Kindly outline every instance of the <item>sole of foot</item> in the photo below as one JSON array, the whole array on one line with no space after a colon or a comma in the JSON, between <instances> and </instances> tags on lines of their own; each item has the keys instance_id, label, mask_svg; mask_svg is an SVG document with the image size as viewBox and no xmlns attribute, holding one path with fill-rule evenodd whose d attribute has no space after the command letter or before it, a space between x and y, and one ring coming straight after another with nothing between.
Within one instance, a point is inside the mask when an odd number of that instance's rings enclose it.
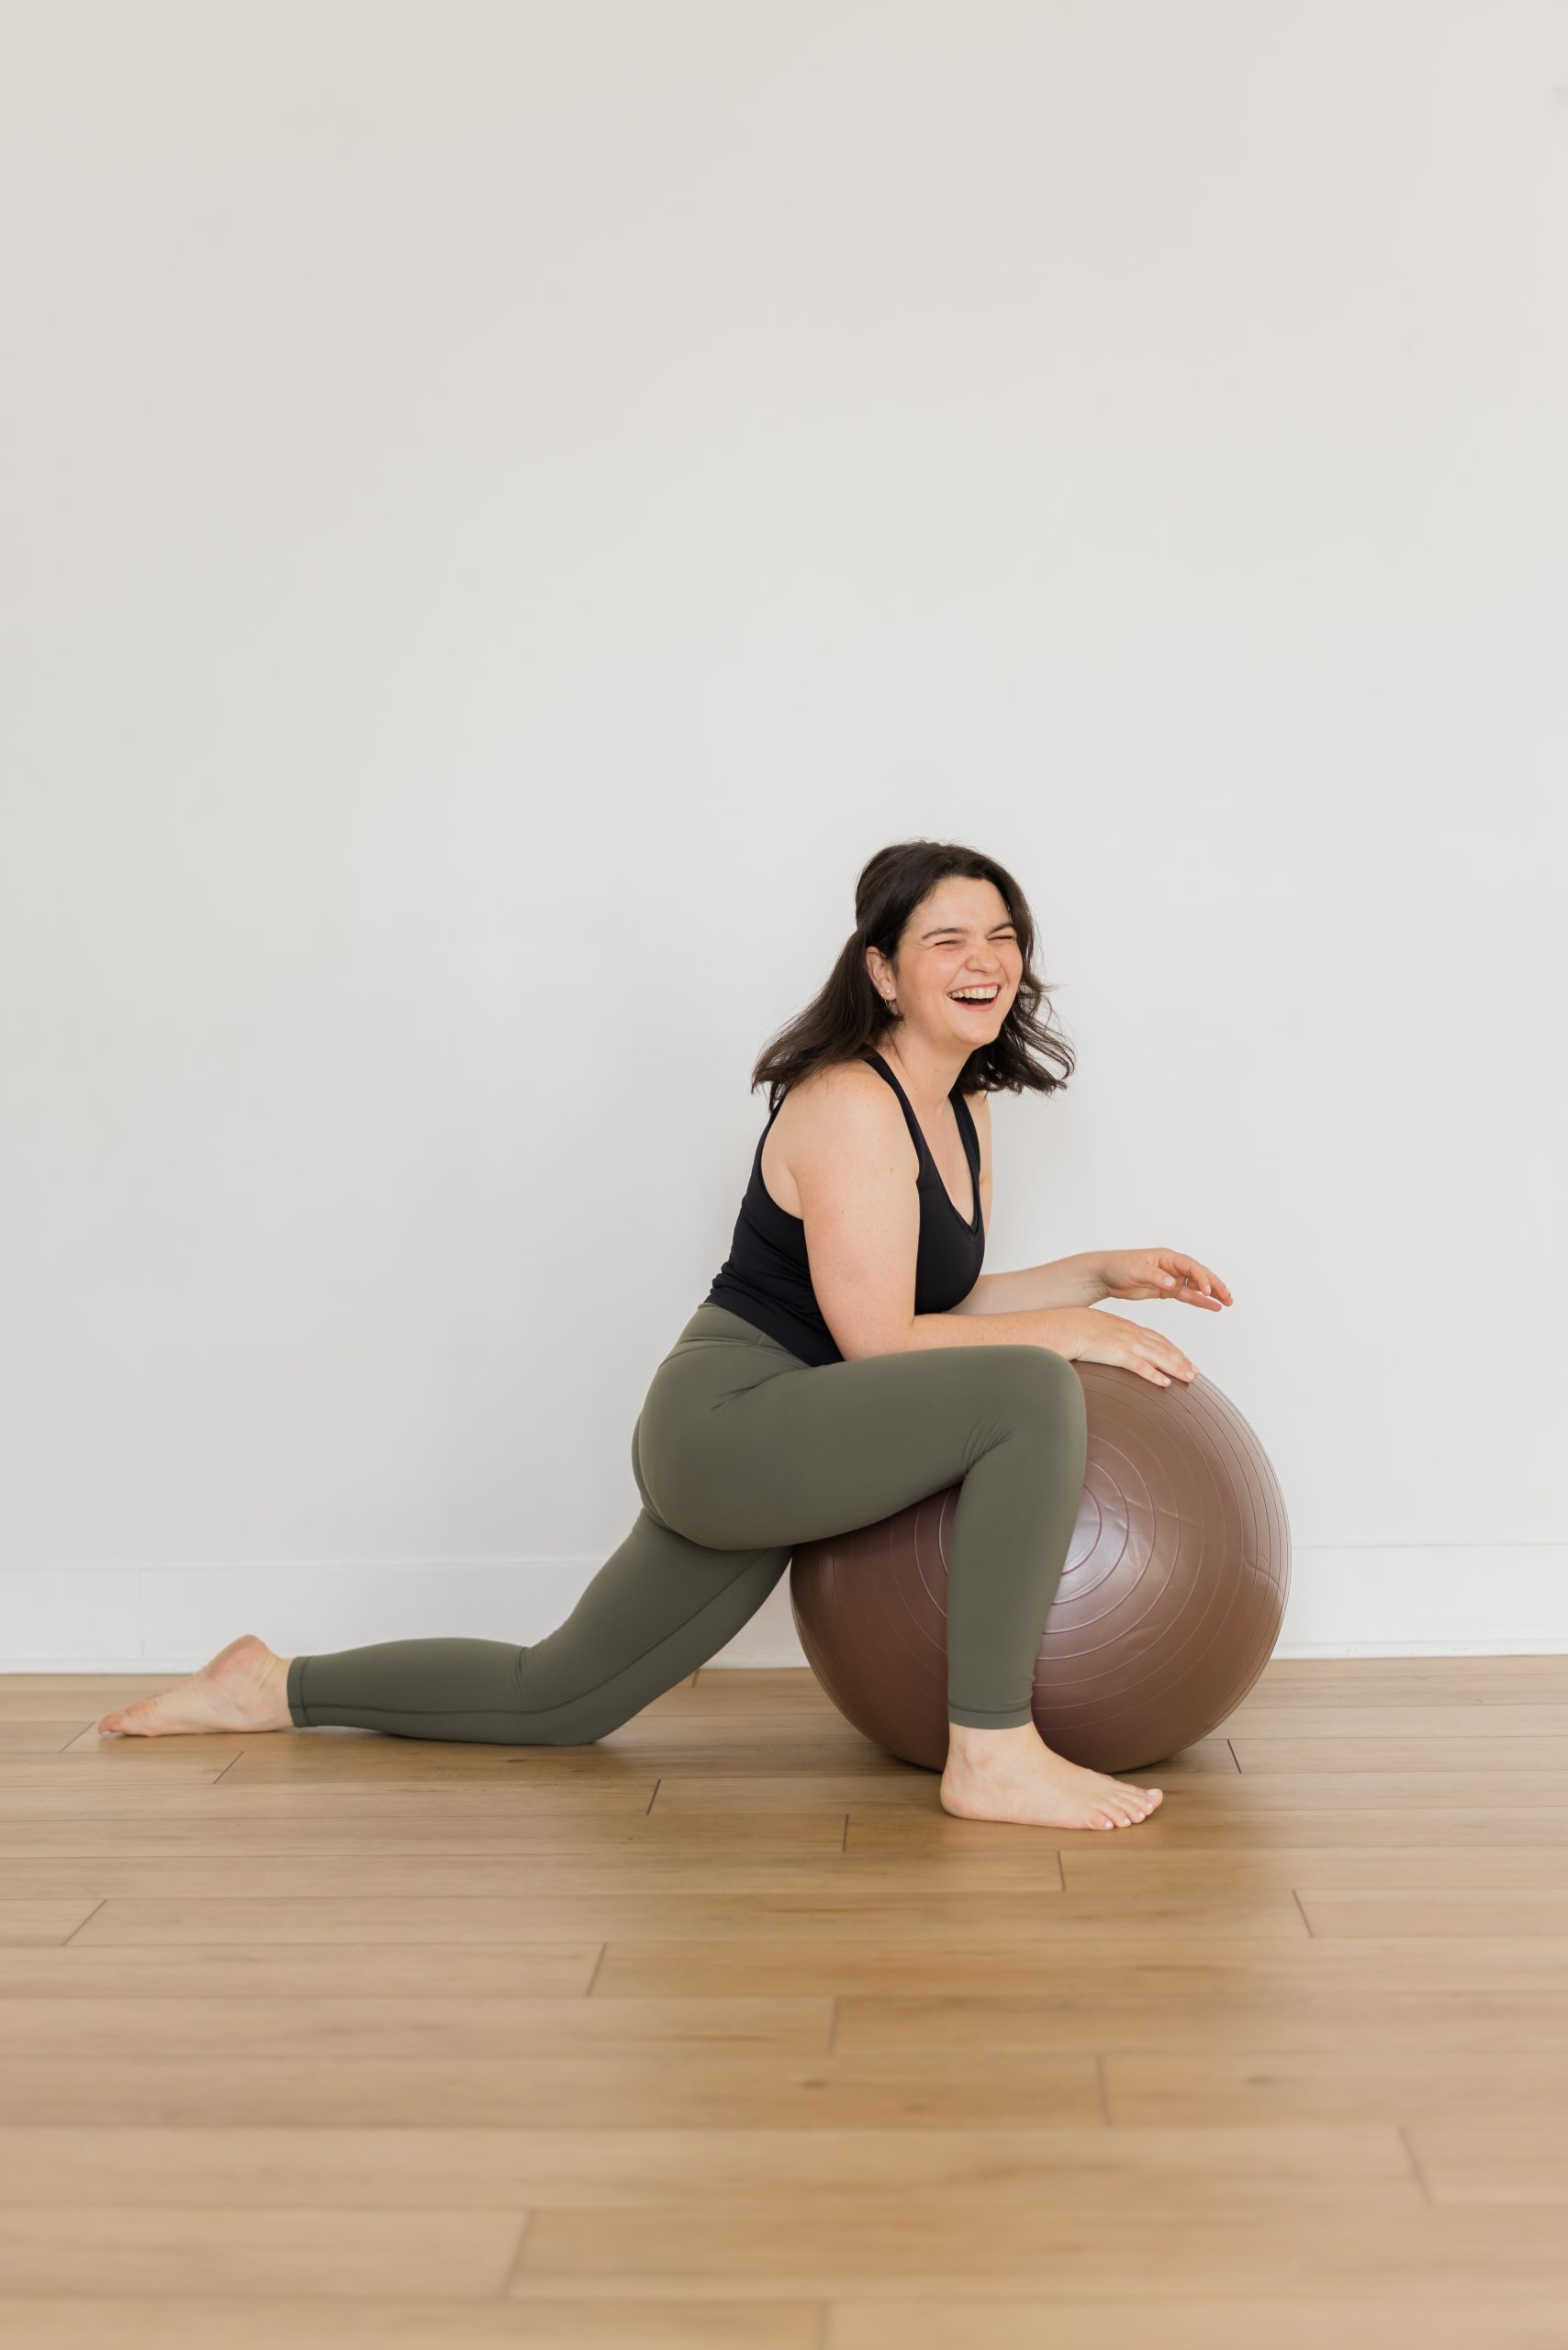
<instances>
[{"instance_id":1,"label":"sole of foot","mask_svg":"<svg viewBox=\"0 0 1568 2350\"><path fill-rule=\"evenodd\" d=\"M276 1657L256 1635L245 1635L230 1643L196 1673L148 1697L106 1713L95 1725L101 1734L140 1736L278 1729L290 1726L286 1692L287 1660Z\"/></svg>"}]
</instances>

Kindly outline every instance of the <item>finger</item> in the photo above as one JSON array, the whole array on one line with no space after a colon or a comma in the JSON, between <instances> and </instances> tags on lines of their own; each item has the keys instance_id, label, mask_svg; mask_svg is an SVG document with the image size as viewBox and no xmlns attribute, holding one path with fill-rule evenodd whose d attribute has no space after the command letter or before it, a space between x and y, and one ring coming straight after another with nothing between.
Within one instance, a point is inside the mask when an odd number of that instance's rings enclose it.
<instances>
[{"instance_id":1,"label":"finger","mask_svg":"<svg viewBox=\"0 0 1568 2350\"><path fill-rule=\"evenodd\" d=\"M1160 1251L1159 1262L1177 1267L1186 1277L1183 1285L1170 1292L1180 1302L1203 1304L1210 1310L1220 1310L1233 1302L1230 1292L1222 1281L1206 1265L1175 1251Z\"/></svg>"},{"instance_id":2,"label":"finger","mask_svg":"<svg viewBox=\"0 0 1568 2350\"><path fill-rule=\"evenodd\" d=\"M1195 1263L1193 1270L1201 1278L1201 1284L1207 1293L1221 1305L1232 1303L1230 1292L1222 1280L1206 1266Z\"/></svg>"}]
</instances>

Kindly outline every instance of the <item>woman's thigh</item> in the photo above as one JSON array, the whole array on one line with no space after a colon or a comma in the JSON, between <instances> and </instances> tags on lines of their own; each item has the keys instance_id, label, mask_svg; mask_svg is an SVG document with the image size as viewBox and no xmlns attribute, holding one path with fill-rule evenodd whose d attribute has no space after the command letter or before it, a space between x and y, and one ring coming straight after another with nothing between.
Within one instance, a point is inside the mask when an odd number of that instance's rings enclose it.
<instances>
[{"instance_id":1,"label":"woman's thigh","mask_svg":"<svg viewBox=\"0 0 1568 2350\"><path fill-rule=\"evenodd\" d=\"M877 1521L961 1480L1009 1433L1061 1430L1071 1438L1062 1456L1073 1460L1085 1421L1083 1390L1071 1362L1039 1346L976 1346L893 1353L822 1366L778 1367L779 1357L739 1343L669 1357L655 1375L638 1424L636 1448L640 1483L656 1516L691 1540L725 1550L755 1544L798 1544Z\"/></svg>"}]
</instances>

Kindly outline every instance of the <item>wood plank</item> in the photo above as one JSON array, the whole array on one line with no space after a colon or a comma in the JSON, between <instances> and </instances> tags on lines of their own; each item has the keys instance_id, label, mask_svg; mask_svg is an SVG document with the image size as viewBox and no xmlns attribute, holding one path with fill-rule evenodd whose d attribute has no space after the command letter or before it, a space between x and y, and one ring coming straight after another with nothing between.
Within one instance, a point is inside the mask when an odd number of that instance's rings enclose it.
<instances>
[{"instance_id":1,"label":"wood plank","mask_svg":"<svg viewBox=\"0 0 1568 2350\"><path fill-rule=\"evenodd\" d=\"M602 1942L580 1939L563 1942L297 1945L112 1945L97 1949L81 1944L0 1951L0 2000L69 1997L182 1999L247 1996L269 1998L561 1997L587 1995L603 1954Z\"/></svg>"},{"instance_id":2,"label":"wood plank","mask_svg":"<svg viewBox=\"0 0 1568 2350\"><path fill-rule=\"evenodd\" d=\"M337 2206L205 2210L144 2204L0 2207L0 2295L71 2293L92 2296L189 2291L221 2297L327 2292L341 2296L408 2293L475 2299L498 2293L509 2275L527 2215L503 2210L380 2212Z\"/></svg>"},{"instance_id":3,"label":"wood plank","mask_svg":"<svg viewBox=\"0 0 1568 2350\"><path fill-rule=\"evenodd\" d=\"M1054 1947L1047 1972L1035 1944L997 1944L981 1930L913 1945L897 1936L812 1939L791 1944L711 1942L343 1944L93 1945L83 1942L0 1952L0 1998L354 1998L599 1997L837 1995L843 1993L1029 1992L1090 1989L1156 1997L1216 1991L1247 1983L1325 1995L1330 1984L1359 1989L1551 1988L1561 1986L1566 1944L1559 1938L1429 1937L1284 1941L1277 1937L1155 1941L1131 1946L1116 1932Z\"/></svg>"},{"instance_id":4,"label":"wood plank","mask_svg":"<svg viewBox=\"0 0 1568 2350\"><path fill-rule=\"evenodd\" d=\"M623 2128L393 2129L66 2127L0 2128L0 2200L8 2203L286 2207L339 2202L359 2209L465 2209L479 2206L648 2209L700 2196L705 2204L747 2202L761 2195L812 2194L952 2190L1032 2199L1046 2191L1125 2190L1269 2180L1278 2188L1374 2181L1419 2185L1402 2135L1394 2126L1112 2131L1103 2124L1041 2126L1024 2121L1018 2127L925 2130L735 2127L703 2130Z\"/></svg>"},{"instance_id":5,"label":"wood plank","mask_svg":"<svg viewBox=\"0 0 1568 2350\"><path fill-rule=\"evenodd\" d=\"M1568 2049L1555 2037L1521 2048L1478 2045L1463 2032L1451 2032L1420 2049L1288 2050L1259 2043L1247 2052L1159 2050L1106 2054L1102 2065L1112 2126L1229 2126L1240 2123L1373 2122L1395 2118L1414 2132L1423 2122L1457 2119L1500 2122L1521 2110L1557 2110L1568 2106Z\"/></svg>"},{"instance_id":6,"label":"wood plank","mask_svg":"<svg viewBox=\"0 0 1568 2350\"><path fill-rule=\"evenodd\" d=\"M823 2311L812 2301L622 2296L610 2302L572 2296L531 2296L528 2301L310 2298L292 2293L250 2300L197 2294L120 2296L112 2306L112 2334L95 2330L103 2304L73 2293L55 2298L35 2294L0 2300L0 2344L13 2350L495 2350L495 2345L527 2345L527 2350L821 2350ZM1487 2350L1535 2350L1533 2345L1494 2335Z\"/></svg>"},{"instance_id":7,"label":"wood plank","mask_svg":"<svg viewBox=\"0 0 1568 2350\"><path fill-rule=\"evenodd\" d=\"M1093 2053L1081 2049L1067 2055L934 2050L912 2057L757 2056L726 2046L709 2055L687 2047L672 2054L493 2059L185 2058L176 2067L161 2058L14 2058L0 2069L0 2124L269 2125L510 2128L524 2114L535 2127L689 2128L762 2126L798 2129L1008 2127L1025 2113L1031 2122L1092 2124L1103 2119L1099 2070Z\"/></svg>"},{"instance_id":8,"label":"wood plank","mask_svg":"<svg viewBox=\"0 0 1568 2350\"><path fill-rule=\"evenodd\" d=\"M1279 1814L1344 1811L1359 1807L1394 1808L1405 1811L1457 1808L1549 1816L1563 1807L1568 1792L1542 1774L1486 1767L1484 1777L1474 1769L1383 1770L1288 1775L1209 1774L1193 1777L1168 1795L1159 1818L1145 1823L1140 1834L1177 1818L1237 1821ZM1140 1784L1163 1785L1158 1765L1146 1772L1126 1774Z\"/></svg>"},{"instance_id":9,"label":"wood plank","mask_svg":"<svg viewBox=\"0 0 1568 2350\"><path fill-rule=\"evenodd\" d=\"M1224 1734L1232 1741L1255 1736L1321 1740L1349 1740L1462 1738L1468 1740L1568 1734L1568 1702L1491 1701L1473 1699L1439 1705L1394 1700L1376 1705L1292 1705L1288 1709L1246 1703L1227 1718Z\"/></svg>"},{"instance_id":10,"label":"wood plank","mask_svg":"<svg viewBox=\"0 0 1568 2350\"><path fill-rule=\"evenodd\" d=\"M1271 1659L1245 1702L1321 1702L1325 1693L1357 1695L1360 1702L1408 1701L1437 1686L1450 1689L1455 1701L1484 1702L1499 1694L1568 1697L1568 1654L1558 1652L1452 1656Z\"/></svg>"},{"instance_id":11,"label":"wood plank","mask_svg":"<svg viewBox=\"0 0 1568 2350\"><path fill-rule=\"evenodd\" d=\"M998 1945L982 1932L915 1946L895 1937L823 1938L793 1944L660 1941L608 1942L593 1976L591 1998L823 1994L863 1998L1032 1998L1041 2002L1084 2001L1108 2016L1144 2007L1164 2044L1181 2044L1182 2022L1197 2001L1261 1997L1352 2020L1351 1999L1426 1992L1555 1995L1568 1993L1568 1942L1559 1937L1287 1941L1275 1937L1150 1939L1138 1943L1112 1930L1081 1942ZM78 1942L69 1954L74 1964L84 1956Z\"/></svg>"},{"instance_id":12,"label":"wood plank","mask_svg":"<svg viewBox=\"0 0 1568 2350\"><path fill-rule=\"evenodd\" d=\"M1529 1890L1476 1889L1466 1886L1442 1889L1319 1890L1302 1897L1302 1904L1314 1937L1450 1935L1511 1937L1568 1935L1568 1892L1563 1886L1549 1880Z\"/></svg>"},{"instance_id":13,"label":"wood plank","mask_svg":"<svg viewBox=\"0 0 1568 2350\"><path fill-rule=\"evenodd\" d=\"M1568 2112L1525 2106L1505 2116L1428 2121L1403 2133L1433 2202L1568 2205Z\"/></svg>"},{"instance_id":14,"label":"wood plank","mask_svg":"<svg viewBox=\"0 0 1568 2350\"><path fill-rule=\"evenodd\" d=\"M1152 1889L1170 1886L1226 1887L1238 1890L1287 1884L1305 1897L1311 1890L1377 1891L1402 1888L1434 1890L1462 1885L1476 1892L1493 1888L1523 1891L1551 1884L1563 1867L1562 1850L1548 1846L1417 1846L1411 1850L1295 1846L1170 1848L1154 1853L1128 1852L1124 1839L1104 1837L1097 1847L1079 1845L1059 1854L1066 1888L1074 1893L1092 1887L1137 1884ZM857 1823L851 1820L852 1847Z\"/></svg>"},{"instance_id":15,"label":"wood plank","mask_svg":"<svg viewBox=\"0 0 1568 2350\"><path fill-rule=\"evenodd\" d=\"M0 1755L0 1796L55 1790L76 1796L132 1784L123 1757L125 1747L106 1739L101 1742L106 1756L112 1753L116 1759L96 1760L73 1750L44 1755L34 1753ZM189 1751L192 1740L135 1740L147 1755L160 1756L139 1771L134 1783L146 1790L158 1785L211 1786L227 1766L222 1758Z\"/></svg>"},{"instance_id":16,"label":"wood plank","mask_svg":"<svg viewBox=\"0 0 1568 2350\"><path fill-rule=\"evenodd\" d=\"M939 2042L945 2048L1067 2053L1078 2046L1093 2045L1108 2065L1127 2052L1183 2052L1204 2065L1242 2051L1338 2056L1348 2053L1427 2054L1434 2045L1508 2053L1568 2045L1568 1991L1497 1989L1363 1990L1326 1982L1316 1998L1307 1991L1271 1991L1266 1985L1162 2004L1151 1990L1018 1994L975 1994L937 1998L852 1993L839 1998L834 2053L847 2055L917 2051ZM1401 2114L1402 2108L1384 2106L1385 2119Z\"/></svg>"},{"instance_id":17,"label":"wood plank","mask_svg":"<svg viewBox=\"0 0 1568 2350\"><path fill-rule=\"evenodd\" d=\"M0 1757L57 1754L80 1729L79 1723L42 1718L10 1720L0 1717Z\"/></svg>"},{"instance_id":18,"label":"wood plank","mask_svg":"<svg viewBox=\"0 0 1568 2350\"><path fill-rule=\"evenodd\" d=\"M1166 2209L1149 2188L1117 2228L1087 2228L1079 2210L1055 2210L1044 2195L1030 2208L949 2195L797 2197L711 2211L677 2204L658 2212L534 2210L514 2271L510 2291L558 2290L568 2277L577 2291L650 2291L662 2278L770 2296L789 2288L823 2296L907 2290L915 2277L933 2292L963 2292L983 2301L1025 2293L1047 2300L1096 2296L1164 2304L1170 2297L1295 2293L1306 2300L1358 2290L1393 2297L1452 2288L1473 2294L1568 2294L1568 2242L1533 2213L1499 2208L1413 2206L1399 2187L1364 2182L1339 2203L1305 2198L1271 2219L1218 2191L1207 2215L1186 2200Z\"/></svg>"},{"instance_id":19,"label":"wood plank","mask_svg":"<svg viewBox=\"0 0 1568 2350\"><path fill-rule=\"evenodd\" d=\"M1568 1846L1568 1808L1551 1805L1414 1808L1371 1800L1354 1801L1338 1809L1327 1803L1310 1803L1298 1809L1238 1802L1232 1815L1193 1807L1170 1797L1154 1813L1132 1829L1081 1833L955 1819L946 1814L890 1831L879 1815L876 1841L890 1847L904 1838L914 1843L933 1835L980 1850L982 1839L1028 1841L1038 1836L1056 1845L1066 1867L1072 1856L1085 1852L1284 1851L1303 1847L1386 1849L1473 1846L1489 1850L1514 1845L1562 1853ZM1255 1794L1260 1787L1298 1786L1303 1783L1239 1780L1230 1783L1226 1795ZM850 1810L849 1844L864 1851L860 1822L867 1816L857 1803Z\"/></svg>"},{"instance_id":20,"label":"wood plank","mask_svg":"<svg viewBox=\"0 0 1568 2350\"><path fill-rule=\"evenodd\" d=\"M0 1860L14 1863L47 1858L56 1863L89 1854L119 1859L353 1856L372 1863L418 1857L548 1855L560 1863L596 1855L619 1865L688 1863L712 1870L788 1858L839 1861L843 1850L844 1815L773 1813L747 1823L741 1815L650 1816L634 1810L532 1818L510 1809L433 1818L413 1807L353 1818L315 1818L306 1809L286 1818L230 1816L217 1802L179 1819L145 1813L129 1819L80 1812L67 1818L0 1820Z\"/></svg>"},{"instance_id":21,"label":"wood plank","mask_svg":"<svg viewBox=\"0 0 1568 2350\"><path fill-rule=\"evenodd\" d=\"M236 1785L331 1785L346 1780L365 1784L461 1786L470 1784L603 1784L623 1775L724 1774L734 1780L788 1775L802 1780L831 1778L869 1782L910 1776L913 1768L885 1755L845 1724L841 1735L791 1737L772 1729L760 1740L741 1721L700 1737L692 1728L659 1739L638 1729L638 1720L593 1744L581 1747L510 1747L425 1742L361 1731L277 1733L254 1738L227 1767ZM102 1740L125 1769L129 1748L143 1755L169 1748L199 1747L200 1739ZM84 1752L56 1758L55 1768L106 1768ZM8 1773L30 1767L22 1760L6 1765ZM922 1773L934 1790L939 1774Z\"/></svg>"},{"instance_id":22,"label":"wood plank","mask_svg":"<svg viewBox=\"0 0 1568 2350\"><path fill-rule=\"evenodd\" d=\"M1011 2344L1062 2343L1079 2350L1388 2350L1392 2338L1439 2350L1562 2350L1568 2303L1559 2298L1435 2298L1421 2287L1411 2292L1368 2292L1356 2299L1315 2297L1309 2303L1286 2298L1162 2300L1154 2328L1147 2299L1116 2302L1014 2298L1003 2302L950 2298L868 2298L830 2302L823 2350L967 2350L1001 2331Z\"/></svg>"},{"instance_id":23,"label":"wood plank","mask_svg":"<svg viewBox=\"0 0 1568 2350\"><path fill-rule=\"evenodd\" d=\"M586 1998L576 1995L519 1998L263 1998L240 1995L203 1999L31 1998L0 2002L0 2057L98 2056L107 2062L133 2045L140 2056L190 2057L252 2056L270 2051L280 2059L328 2055L346 2060L371 2058L510 2061L532 2055L654 2055L730 2048L745 2054L825 2054L833 2021L833 2000L825 1996Z\"/></svg>"},{"instance_id":24,"label":"wood plank","mask_svg":"<svg viewBox=\"0 0 1568 2350\"><path fill-rule=\"evenodd\" d=\"M1501 1772L1529 1773L1546 1782L1568 1780L1568 1733L1519 1733L1476 1738L1450 1735L1432 1737L1300 1738L1236 1730L1228 1740L1240 1771L1248 1776L1311 1774L1437 1773L1449 1777L1462 1771L1488 1793L1494 1775Z\"/></svg>"},{"instance_id":25,"label":"wood plank","mask_svg":"<svg viewBox=\"0 0 1568 2350\"><path fill-rule=\"evenodd\" d=\"M491 1785L476 1782L444 1792L415 1785L233 1787L227 1776L214 1781L91 1780L77 1775L73 1785L61 1778L23 1790L0 1788L0 1828L37 1821L105 1820L276 1821L397 1821L464 1824L491 1821L526 1828L542 1821L633 1821L652 1818L659 1782L655 1774L594 1785ZM806 1818L842 1822L844 1807L807 1796L794 1804L758 1807ZM748 1817L745 1794L738 1793L727 1805L708 1807L737 1833ZM664 1820L674 1807L658 1807Z\"/></svg>"},{"instance_id":26,"label":"wood plank","mask_svg":"<svg viewBox=\"0 0 1568 2350\"><path fill-rule=\"evenodd\" d=\"M1308 1931L1294 1897L1281 1888L1248 1895L1161 1893L1140 1904L1118 1900L1105 1910L1092 1892L1068 1898L1047 1879L1031 1896L869 1886L846 1875L842 1893L821 1879L796 1891L765 1885L735 1895L617 1892L612 1886L579 1896L554 1896L543 1885L520 1897L319 1895L109 1897L80 1930L77 1941L98 1947L109 1942L557 1941L580 1938L788 1940L852 1938L875 1930L913 1942L964 1932L1002 1941L1036 1942L1103 1935L1107 1917L1126 1937L1160 1942L1178 1932L1216 1938L1256 1933L1305 1941Z\"/></svg>"}]
</instances>

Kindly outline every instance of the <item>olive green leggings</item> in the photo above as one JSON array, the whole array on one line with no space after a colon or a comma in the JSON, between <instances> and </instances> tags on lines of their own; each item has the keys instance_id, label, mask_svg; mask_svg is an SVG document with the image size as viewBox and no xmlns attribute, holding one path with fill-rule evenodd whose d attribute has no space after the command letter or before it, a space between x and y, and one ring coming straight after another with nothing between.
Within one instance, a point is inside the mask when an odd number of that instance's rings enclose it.
<instances>
[{"instance_id":1,"label":"olive green leggings","mask_svg":"<svg viewBox=\"0 0 1568 2350\"><path fill-rule=\"evenodd\" d=\"M796 1545L875 1522L962 1482L952 1527L946 1601L948 1718L961 1725L998 1729L1028 1723L1036 1655L1076 1523L1088 1443L1083 1388L1070 1361L1037 1345L978 1345L893 1353L812 1367L722 1306L703 1303L654 1374L633 1438L633 1469L644 1503L634 1525L559 1627L531 1646L468 1637L403 1639L292 1658L286 1687L295 1726L347 1725L425 1740L558 1745L589 1742L614 1729L723 1648L775 1587Z\"/></svg>"}]
</instances>

